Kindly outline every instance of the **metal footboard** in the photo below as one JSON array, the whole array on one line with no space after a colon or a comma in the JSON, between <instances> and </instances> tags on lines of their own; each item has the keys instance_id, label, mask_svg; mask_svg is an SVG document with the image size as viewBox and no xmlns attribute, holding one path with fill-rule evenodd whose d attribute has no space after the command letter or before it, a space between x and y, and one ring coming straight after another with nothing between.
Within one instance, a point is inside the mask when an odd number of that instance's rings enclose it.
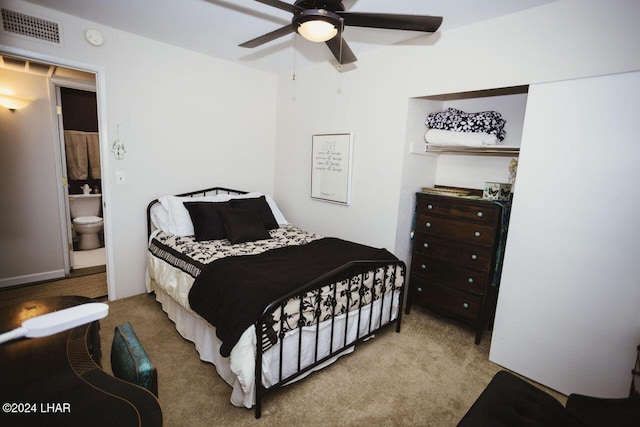
<instances>
[{"instance_id":1,"label":"metal footboard","mask_svg":"<svg viewBox=\"0 0 640 427\"><path fill-rule=\"evenodd\" d=\"M256 394L255 417L260 419L263 398L267 394L298 378L346 350L367 339L376 332L394 323L396 324L396 332L400 332L402 309L405 286L406 267L404 262L397 260L387 261L352 261L306 284L270 304L264 311L256 323L256 335L257 341L255 371L255 390ZM273 346L279 346L277 379L268 387L264 385L262 368L263 354ZM285 342L285 334L297 334L297 366L287 366L287 373L284 372ZM285 328L285 306L299 299L300 316L295 327ZM324 340L328 334L329 348L320 354L319 349L322 322ZM346 295L346 313L336 313L336 301ZM314 342L303 344L303 327L307 331L315 331ZM303 364L302 355L304 345L308 351L308 345L313 346L313 357ZM304 309L313 311L317 320L309 324L303 316ZM273 344L273 319L279 319L277 341ZM321 313L327 313L327 303L330 307L331 317L324 322L321 321ZM364 295L370 291L370 301L365 301ZM309 295L313 297L313 307L309 306ZM343 321L336 321L336 315L340 315ZM359 296L353 299L352 291ZM355 337L353 334L355 321Z\"/></svg>"}]
</instances>

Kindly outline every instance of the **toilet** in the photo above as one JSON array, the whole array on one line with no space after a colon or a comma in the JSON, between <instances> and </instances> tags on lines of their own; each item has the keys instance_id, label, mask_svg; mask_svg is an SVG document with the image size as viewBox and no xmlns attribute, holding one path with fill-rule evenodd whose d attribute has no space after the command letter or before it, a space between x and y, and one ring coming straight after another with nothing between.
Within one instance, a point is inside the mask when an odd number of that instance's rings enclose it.
<instances>
[{"instance_id":1,"label":"toilet","mask_svg":"<svg viewBox=\"0 0 640 427\"><path fill-rule=\"evenodd\" d=\"M74 230L80 237L78 249L85 250L95 249L102 246L100 242L99 234L103 229L103 218L99 217L101 205L101 194L74 194L69 196L69 204L73 227Z\"/></svg>"}]
</instances>

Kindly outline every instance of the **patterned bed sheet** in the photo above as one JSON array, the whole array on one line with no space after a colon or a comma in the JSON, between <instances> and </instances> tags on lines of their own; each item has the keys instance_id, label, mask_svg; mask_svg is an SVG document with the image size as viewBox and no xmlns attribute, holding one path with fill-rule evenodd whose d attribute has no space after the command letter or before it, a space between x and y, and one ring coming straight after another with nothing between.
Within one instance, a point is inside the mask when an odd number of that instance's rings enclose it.
<instances>
[{"instance_id":1,"label":"patterned bed sheet","mask_svg":"<svg viewBox=\"0 0 640 427\"><path fill-rule=\"evenodd\" d=\"M232 245L227 239L211 241L197 242L193 236L181 237L161 232L153 236L149 245L149 275L164 291L181 305L193 313L188 301L189 291L195 279L206 265L218 259L226 257L258 254L273 249L288 246L306 244L323 237L314 233L310 233L292 225L284 225L270 231L271 239L248 242ZM398 266L394 268L380 268L373 274L360 274L352 278L339 281L336 286L328 285L305 294L302 298L291 298L282 308L275 311L268 326L263 324L263 339L261 344L265 350L277 342L281 334L301 326L309 326L368 304L391 291L399 291L404 282L403 270ZM176 268L183 273L177 278ZM167 270L166 263L173 267Z\"/></svg>"},{"instance_id":2,"label":"patterned bed sheet","mask_svg":"<svg viewBox=\"0 0 640 427\"><path fill-rule=\"evenodd\" d=\"M152 238L148 250L155 256L195 278L199 275L203 267L213 261L225 257L258 254L272 249L294 245L302 245L321 238L321 236L314 233L310 233L292 225L284 225L269 231L271 239L232 244L227 239L197 242L193 236L180 237L160 231Z\"/></svg>"},{"instance_id":3,"label":"patterned bed sheet","mask_svg":"<svg viewBox=\"0 0 640 427\"><path fill-rule=\"evenodd\" d=\"M391 265L370 271L354 272L352 276L307 292L301 296L288 299L286 303L273 311L267 325L263 325L264 337L262 344L265 350L276 343L283 333L293 330L301 326L307 327L330 319L335 316L342 315L368 305L384 296L390 292L398 292L403 285L404 281L403 271L399 265Z\"/></svg>"}]
</instances>

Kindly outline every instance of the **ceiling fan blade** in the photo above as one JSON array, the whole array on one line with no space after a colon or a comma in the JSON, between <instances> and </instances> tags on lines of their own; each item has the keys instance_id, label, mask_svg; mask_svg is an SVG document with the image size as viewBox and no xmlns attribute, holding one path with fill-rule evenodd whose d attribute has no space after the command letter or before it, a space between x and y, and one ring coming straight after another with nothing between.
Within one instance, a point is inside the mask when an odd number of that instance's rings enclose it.
<instances>
[{"instance_id":1,"label":"ceiling fan blade","mask_svg":"<svg viewBox=\"0 0 640 427\"><path fill-rule=\"evenodd\" d=\"M357 59L345 40L339 35L325 42L329 48L334 56L338 61L341 65L352 63L358 60Z\"/></svg>"},{"instance_id":2,"label":"ceiling fan blade","mask_svg":"<svg viewBox=\"0 0 640 427\"><path fill-rule=\"evenodd\" d=\"M443 19L442 17L423 15L393 14L377 13L367 13L353 12L335 11L343 19L346 26L352 26L415 31L429 32L433 32L437 31L441 24Z\"/></svg>"},{"instance_id":3,"label":"ceiling fan blade","mask_svg":"<svg viewBox=\"0 0 640 427\"><path fill-rule=\"evenodd\" d=\"M271 32L258 37L243 43L238 46L242 47L249 48L254 48L283 36L287 35L295 31L292 25L290 24L285 26Z\"/></svg>"},{"instance_id":4,"label":"ceiling fan blade","mask_svg":"<svg viewBox=\"0 0 640 427\"><path fill-rule=\"evenodd\" d=\"M300 8L291 4L278 0L255 0L257 1L264 4L283 10L293 13Z\"/></svg>"}]
</instances>

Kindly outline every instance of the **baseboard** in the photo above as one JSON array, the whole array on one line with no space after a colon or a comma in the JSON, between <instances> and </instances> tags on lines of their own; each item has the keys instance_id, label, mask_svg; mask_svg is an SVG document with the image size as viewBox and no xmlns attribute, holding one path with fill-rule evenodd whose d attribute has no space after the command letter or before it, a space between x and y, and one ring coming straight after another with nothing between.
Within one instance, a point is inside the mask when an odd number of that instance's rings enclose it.
<instances>
[{"instance_id":1,"label":"baseboard","mask_svg":"<svg viewBox=\"0 0 640 427\"><path fill-rule=\"evenodd\" d=\"M67 279L72 278L101 273L106 272L106 265L87 267L76 269L71 269L70 273L66 277Z\"/></svg>"},{"instance_id":2,"label":"baseboard","mask_svg":"<svg viewBox=\"0 0 640 427\"><path fill-rule=\"evenodd\" d=\"M49 280L57 279L65 277L65 270L56 270L52 271L39 273L14 277L8 278L0 279L0 289L13 286L30 283L34 283L41 282Z\"/></svg>"}]
</instances>

